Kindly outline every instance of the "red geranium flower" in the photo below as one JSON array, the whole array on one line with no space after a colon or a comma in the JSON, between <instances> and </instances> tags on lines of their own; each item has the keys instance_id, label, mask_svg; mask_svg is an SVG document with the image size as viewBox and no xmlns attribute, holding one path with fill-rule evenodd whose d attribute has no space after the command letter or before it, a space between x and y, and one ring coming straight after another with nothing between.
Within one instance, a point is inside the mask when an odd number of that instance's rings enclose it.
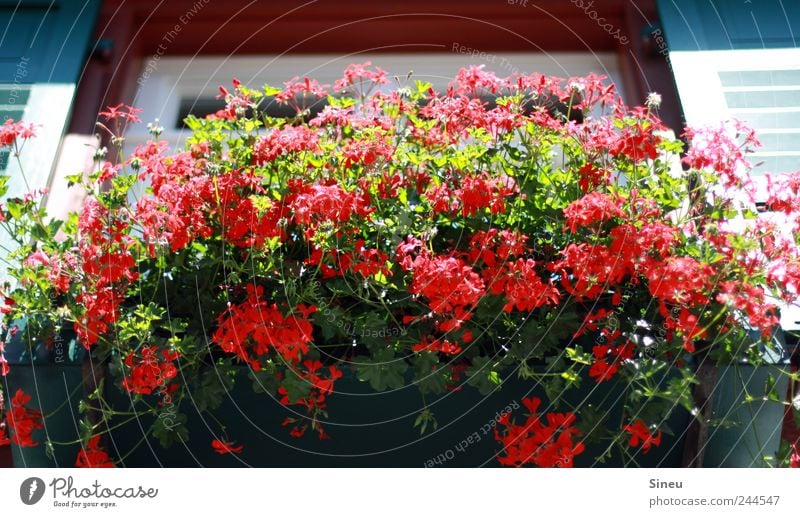
<instances>
[{"instance_id":1,"label":"red geranium flower","mask_svg":"<svg viewBox=\"0 0 800 517\"><path fill-rule=\"evenodd\" d=\"M211 444L217 454L240 454L243 450L243 445L235 446L235 442L230 441L225 441L217 439L213 439Z\"/></svg>"},{"instance_id":2,"label":"red geranium flower","mask_svg":"<svg viewBox=\"0 0 800 517\"><path fill-rule=\"evenodd\" d=\"M530 413L525 424L517 425L511 422L510 413L505 413L499 418L495 432L495 437L503 446L503 451L496 456L502 465L519 467L529 464L544 468L551 468L555 467L570 468L574 466L574 458L585 451L584 443L574 441L574 437L582 434L573 426L576 418L573 413L546 413L546 425L536 413L541 402L538 397L522 399L522 403Z\"/></svg>"},{"instance_id":3,"label":"red geranium flower","mask_svg":"<svg viewBox=\"0 0 800 517\"><path fill-rule=\"evenodd\" d=\"M624 427L624 431L630 432L629 446L634 447L640 447L645 454L650 450L651 446L659 446L661 442L662 432L660 431L653 435L647 425L641 420L636 420L633 424L629 424Z\"/></svg>"},{"instance_id":4,"label":"red geranium flower","mask_svg":"<svg viewBox=\"0 0 800 517\"><path fill-rule=\"evenodd\" d=\"M79 468L115 468L116 466L107 453L99 447L100 435L96 435L89 439L85 447L82 447L77 457L75 466Z\"/></svg>"},{"instance_id":5,"label":"red geranium flower","mask_svg":"<svg viewBox=\"0 0 800 517\"><path fill-rule=\"evenodd\" d=\"M125 357L124 364L130 370L123 380L123 387L132 393L148 395L163 387L177 375L178 371L173 362L181 355L177 352L173 352L163 349L159 351L156 347L144 346L140 350L131 352Z\"/></svg>"},{"instance_id":6,"label":"red geranium flower","mask_svg":"<svg viewBox=\"0 0 800 517\"><path fill-rule=\"evenodd\" d=\"M39 442L34 442L32 438L32 434L34 430L43 428L42 413L38 410L27 408L27 403L31 401L31 396L24 393L23 389L18 389L11 401L11 408L6 417L8 428L10 432L12 441L21 447L33 447L39 445Z\"/></svg>"}]
</instances>

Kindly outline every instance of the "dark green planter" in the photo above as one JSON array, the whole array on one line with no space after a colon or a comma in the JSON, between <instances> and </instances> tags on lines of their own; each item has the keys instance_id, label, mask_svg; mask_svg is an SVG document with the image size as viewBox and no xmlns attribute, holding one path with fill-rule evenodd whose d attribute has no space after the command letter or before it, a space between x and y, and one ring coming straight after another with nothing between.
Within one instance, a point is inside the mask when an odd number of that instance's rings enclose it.
<instances>
[{"instance_id":1,"label":"dark green planter","mask_svg":"<svg viewBox=\"0 0 800 517\"><path fill-rule=\"evenodd\" d=\"M189 441L164 448L146 432L154 424L154 417L145 415L126 422L117 416L104 440L109 454L123 466L134 467L256 466L261 467L413 467L434 466L457 467L498 466L495 456L501 449L495 438L493 422L504 412L514 409L521 420L525 415L522 398L536 396L547 402L543 388L510 372L501 387L485 397L469 386L427 400L437 419L439 427L421 436L414 423L422 407L421 395L410 381L401 389L378 393L348 374L336 383L336 393L327 399L330 419L325 425L331 439L321 441L312 430L297 440L280 423L288 416L300 417L268 394L253 392L245 367L241 369L233 389L226 394L216 417L227 426L227 437L246 447L241 455L216 455L210 444L220 431L218 424L201 415L188 400L178 409L188 417ZM77 441L79 434L79 403L93 382L89 357L67 329L56 344L34 343L33 352L17 339L8 343L5 354L12 366L4 386L10 398L18 387L32 395L31 406L43 410L46 428L33 433L39 447L23 448L12 446L15 467L73 467L80 446L58 444ZM661 446L644 455L632 449L633 457L621 458L615 448L602 464L594 460L605 448L589 443L585 452L576 459L576 466L622 466L679 467L689 414L678 408L664 424L673 432L664 434ZM571 391L564 399L571 405L611 408L603 425L597 426L598 433L616 432L622 419L621 386L584 379L581 389ZM104 388L108 402L118 411L131 411L130 395L107 380ZM562 411L566 409L542 406L541 411ZM45 441L55 442L52 451L45 451Z\"/></svg>"},{"instance_id":2,"label":"dark green planter","mask_svg":"<svg viewBox=\"0 0 800 517\"><path fill-rule=\"evenodd\" d=\"M428 402L439 423L438 428L423 435L413 425L422 406L416 386L408 386L393 392L374 393L365 383L346 377L337 382L337 393L329 398L330 423L325 424L330 440L320 440L311 432L299 439L291 438L280 422L291 413L268 395L253 393L244 374L221 408L219 419L227 424L229 437L246 447L240 456L214 454L209 445L214 436L200 415L190 407L181 409L188 415L191 441L188 446L179 443L164 450L152 438L141 444L143 430L153 419L145 419L112 432L114 445L125 459L126 466L230 466L245 465L265 467L413 467L434 466L457 467L498 466L495 455L501 448L494 439L492 422L504 411L519 405L517 413L522 419L525 411L519 400L535 394L546 400L541 389L531 390L531 382L514 379L507 380L501 389L485 397L469 386ZM682 435L676 437L664 436L662 446L646 455L636 454L634 460L642 466L679 466L682 450ZM608 396L613 402L620 393L589 381L585 390L579 390L570 397L571 402L598 404ZM624 466L623 458L612 455L605 464L595 464L593 458L603 452L601 448L589 446L576 460L577 466ZM673 429L680 430L688 424L688 413L679 410L667 424ZM608 422L620 422L620 411L611 411ZM122 396L118 403L125 405Z\"/></svg>"},{"instance_id":3,"label":"dark green planter","mask_svg":"<svg viewBox=\"0 0 800 517\"><path fill-rule=\"evenodd\" d=\"M737 425L710 428L703 463L704 467L744 468L749 467L773 467L777 465L777 455L780 445L785 408L783 404L787 394L790 379L786 372L789 368L789 354L784 333L779 329L773 337L773 350L766 350L762 345L762 354L767 364L755 367L747 364L738 364L720 368L719 377L714 391L713 418L730 422ZM772 391L772 399L767 395ZM752 337L757 340L757 333Z\"/></svg>"},{"instance_id":4,"label":"dark green planter","mask_svg":"<svg viewBox=\"0 0 800 517\"><path fill-rule=\"evenodd\" d=\"M40 342L31 344L32 353L28 352L29 347L17 340L8 340L5 355L10 365L10 373L3 379L7 405L19 387L32 397L29 405L41 411L43 415L44 428L34 432L33 437L40 445L36 447L19 447L12 442L11 447L13 462L16 467L73 467L79 450L79 445L55 445L50 452L44 447L47 441L58 443L75 442L78 438L78 407L84 395L82 365L85 355L83 348L77 342L74 333L65 330L57 340L48 346ZM24 322L18 322L18 326L24 329Z\"/></svg>"},{"instance_id":5,"label":"dark green planter","mask_svg":"<svg viewBox=\"0 0 800 517\"><path fill-rule=\"evenodd\" d=\"M320 440L310 431L300 439L290 437L287 429L279 424L291 413L268 394L255 394L243 368L242 374L219 410L218 419L226 424L228 437L246 448L241 455L217 455L209 445L219 428L215 423L206 420L188 403L180 410L188 416L190 441L165 448L144 432L153 424L153 417L141 417L111 430L106 440L108 452L124 466L213 467L237 466L280 467L459 467L498 466L495 455L501 448L494 439L492 423L499 414L516 406L521 419L525 413L519 401L526 396L538 396L547 401L542 390L512 375L500 389L485 397L469 386L428 401L438 420L439 427L421 436L413 424L422 406L417 389L413 384L392 392L374 393L367 384L346 376L337 383L337 393L329 398L330 421L326 425L330 440ZM14 389L15 384L30 392L38 384L44 406L55 408L65 403L61 411L47 417L47 434L55 441L72 441L77 435L77 405L82 392L80 370L78 365L50 365L47 369L16 364L14 376L9 378L9 388ZM636 453L632 460L619 457L615 452L601 465L592 459L604 451L597 446L588 445L586 452L576 459L576 466L625 466L680 467L684 429L688 422L688 414L680 409L666 422L676 436L664 435L661 446L646 454ZM72 466L78 450L76 446L56 446L54 458L47 457L43 447L15 449L15 466ZM613 405L621 393L621 388L586 380L582 389L569 394L571 404ZM117 410L130 410L130 398L116 387L107 387L107 396ZM615 425L621 420L620 407L610 412L607 421ZM64 381L73 388L65 392Z\"/></svg>"},{"instance_id":6,"label":"dark green planter","mask_svg":"<svg viewBox=\"0 0 800 517\"><path fill-rule=\"evenodd\" d=\"M780 444L785 408L781 401L771 400L764 397L765 387L769 382L774 382L774 391L784 397L787 392L790 377L783 372L788 367L774 366L763 366L735 365L721 369L714 400L714 419L723 419L738 424L734 427L718 427L710 429L703 465L707 467L763 467L776 466L776 457ZM747 394L755 395L756 400L749 400Z\"/></svg>"}]
</instances>

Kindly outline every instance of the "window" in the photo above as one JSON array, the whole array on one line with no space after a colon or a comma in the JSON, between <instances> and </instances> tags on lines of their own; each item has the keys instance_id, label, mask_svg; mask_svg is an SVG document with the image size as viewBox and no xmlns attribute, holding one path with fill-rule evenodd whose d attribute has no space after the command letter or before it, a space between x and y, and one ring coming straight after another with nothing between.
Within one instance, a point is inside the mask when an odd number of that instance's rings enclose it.
<instances>
[{"instance_id":1,"label":"window","mask_svg":"<svg viewBox=\"0 0 800 517\"><path fill-rule=\"evenodd\" d=\"M688 124L705 124L733 118L741 120L754 128L763 146L751 155L751 162L761 164L754 169L754 174L792 172L800 169L800 49L774 49L765 50L701 51L672 52L670 55L685 116Z\"/></svg>"},{"instance_id":2,"label":"window","mask_svg":"<svg viewBox=\"0 0 800 517\"><path fill-rule=\"evenodd\" d=\"M295 76L308 76L330 86L340 77L349 63L369 61L387 71L390 81L389 88L419 80L432 83L435 89L443 91L461 67L482 64L499 75L536 72L564 77L585 75L591 72L605 75L617 85L622 84L616 55L609 53L510 53L501 55L485 54L481 61L470 54L448 53L356 55L341 56L327 55L306 55L243 57L176 57L152 59L145 62L137 83L139 87L134 104L144 110L141 116L144 124L130 128L127 137L127 144L131 149L148 138L145 125L157 118L165 129L163 136L172 146L179 146L187 134L182 122L183 118L190 113L201 116L214 112L223 105L216 97L219 85L229 85L234 77L250 87L259 87L267 83L277 87ZM280 117L281 106L274 104L275 115ZM320 103L318 109L325 105Z\"/></svg>"}]
</instances>

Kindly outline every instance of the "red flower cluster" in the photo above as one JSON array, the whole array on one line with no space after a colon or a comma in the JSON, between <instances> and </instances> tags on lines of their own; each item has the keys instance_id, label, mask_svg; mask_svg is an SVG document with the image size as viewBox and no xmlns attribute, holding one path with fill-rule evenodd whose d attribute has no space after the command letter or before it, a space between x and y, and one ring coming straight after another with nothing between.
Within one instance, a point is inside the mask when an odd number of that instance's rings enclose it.
<instances>
[{"instance_id":1,"label":"red flower cluster","mask_svg":"<svg viewBox=\"0 0 800 517\"><path fill-rule=\"evenodd\" d=\"M235 354L258 372L262 367L259 357L266 355L273 348L286 362L296 363L308 352L312 337L313 327L307 316L316 311L316 307L308 307L301 305L295 308L295 312L287 316L278 309L276 304L269 304L263 300L263 286L247 285L248 298L240 304L232 306L217 319L218 327L212 338L224 351Z\"/></svg>"},{"instance_id":2,"label":"red flower cluster","mask_svg":"<svg viewBox=\"0 0 800 517\"><path fill-rule=\"evenodd\" d=\"M530 250L526 245L528 237L515 230L506 229L500 230L493 228L488 230L476 232L470 240L467 256L470 263L476 263L480 260L492 271L498 267L498 260L505 261L512 257L519 257ZM488 282L492 279L484 275L484 279Z\"/></svg>"},{"instance_id":3,"label":"red flower cluster","mask_svg":"<svg viewBox=\"0 0 800 517\"><path fill-rule=\"evenodd\" d=\"M535 268L535 262L531 259L519 259L505 263L503 268L497 271L490 286L490 293L495 294L504 294L506 301L503 310L510 313L514 310L525 312L529 312L546 304L557 304L559 300L559 292L552 284L543 282Z\"/></svg>"},{"instance_id":4,"label":"red flower cluster","mask_svg":"<svg viewBox=\"0 0 800 517\"><path fill-rule=\"evenodd\" d=\"M586 193L599 186L607 184L611 174L607 171L591 163L585 163L579 170L580 177L578 184L582 192Z\"/></svg>"},{"instance_id":5,"label":"red flower cluster","mask_svg":"<svg viewBox=\"0 0 800 517\"><path fill-rule=\"evenodd\" d=\"M250 94L245 92L241 88L241 82L234 77L232 81L233 88L233 92L229 92L228 89L221 85L219 87L219 93L216 98L224 100L226 104L224 108L206 117L208 119L219 119L232 121L246 114L248 109L254 107L254 103Z\"/></svg>"},{"instance_id":6,"label":"red flower cluster","mask_svg":"<svg viewBox=\"0 0 800 517\"><path fill-rule=\"evenodd\" d=\"M246 248L261 248L267 240L276 237L283 240L286 234L279 223L285 207L263 196L264 190L253 171L233 170L213 177L205 172L206 160L200 157L205 153L185 152L172 156L164 156L165 144L151 144L138 147L133 158L139 162L141 179L149 179L153 193L138 200L134 217L144 236L151 256L155 256L156 246L162 247L168 245L173 252L183 249L196 239L207 238L218 232L230 245ZM253 196L259 196L269 207L256 206Z\"/></svg>"},{"instance_id":7,"label":"red flower cluster","mask_svg":"<svg viewBox=\"0 0 800 517\"><path fill-rule=\"evenodd\" d=\"M632 447L640 447L645 454L650 450L652 446L659 446L661 442L662 432L658 431L657 433L653 434L649 427L641 420L637 420L631 424L627 425L622 429L630 434L629 445Z\"/></svg>"},{"instance_id":8,"label":"red flower cluster","mask_svg":"<svg viewBox=\"0 0 800 517\"><path fill-rule=\"evenodd\" d=\"M368 69L372 64L369 60L362 64L351 64L345 69L343 78L336 81L334 85L334 91L339 92L354 87L364 90L365 83L370 86L384 84L388 82L386 78L386 72L377 66L372 70ZM364 91L365 95L370 92Z\"/></svg>"},{"instance_id":9,"label":"red flower cluster","mask_svg":"<svg viewBox=\"0 0 800 517\"><path fill-rule=\"evenodd\" d=\"M460 211L464 217L474 216L481 213L488 208L492 214L502 213L506 210L505 198L517 193L518 189L513 178L506 176L501 178L493 177L486 173L474 176L457 172L453 172L445 183L432 187L425 193L434 214L441 214L452 215Z\"/></svg>"},{"instance_id":10,"label":"red flower cluster","mask_svg":"<svg viewBox=\"0 0 800 517\"><path fill-rule=\"evenodd\" d=\"M432 311L439 314L452 313L458 310L467 311L476 304L485 293L485 285L483 279L468 265L460 258L449 256L434 256L429 259L421 254L416 260L413 269L414 277L409 289L410 293L424 296L427 300Z\"/></svg>"},{"instance_id":11,"label":"red flower cluster","mask_svg":"<svg viewBox=\"0 0 800 517\"><path fill-rule=\"evenodd\" d=\"M617 202L610 196L601 192L594 191L573 202L565 208L563 212L566 219L566 225L572 233L576 233L578 228L587 227L610 220L616 217L623 217L624 215Z\"/></svg>"},{"instance_id":12,"label":"red flower cluster","mask_svg":"<svg viewBox=\"0 0 800 517\"><path fill-rule=\"evenodd\" d=\"M653 133L656 129L662 129L660 126L649 123L645 123L638 119L635 124L626 125L609 150L613 156L623 155L629 158L634 162L638 162L646 159L655 160L658 156L658 145L662 140Z\"/></svg>"},{"instance_id":13,"label":"red flower cluster","mask_svg":"<svg viewBox=\"0 0 800 517\"><path fill-rule=\"evenodd\" d=\"M750 166L745 156L749 151L761 145L755 137L755 132L740 121L733 120L714 127L687 128L684 136L691 142L683 161L690 167L694 169L710 169L719 174L722 179L722 186L727 189L744 189L749 192L752 188L752 182L748 175Z\"/></svg>"},{"instance_id":14,"label":"red flower cluster","mask_svg":"<svg viewBox=\"0 0 800 517\"><path fill-rule=\"evenodd\" d=\"M669 257L665 261L655 264L645 272L648 279L648 286L652 295L659 298L663 301L678 304L701 305L707 303L712 279L714 274L713 268L690 257Z\"/></svg>"},{"instance_id":15,"label":"red flower cluster","mask_svg":"<svg viewBox=\"0 0 800 517\"><path fill-rule=\"evenodd\" d=\"M335 381L343 376L342 371L333 365L325 367L321 361L307 359L300 365L293 367L292 374L297 375L302 382L308 383L310 390L308 395L298 400L289 400L288 391L283 385L278 390L281 403L285 405L302 405L311 416L320 439L328 438L323 426L316 419L317 413L326 407L327 397L333 393ZM298 438L304 435L308 427L307 422L299 423L293 418L288 418L283 422L283 426L294 425L290 433L292 437Z\"/></svg>"},{"instance_id":16,"label":"red flower cluster","mask_svg":"<svg viewBox=\"0 0 800 517\"><path fill-rule=\"evenodd\" d=\"M379 165L383 163L391 161L394 153L394 149L389 142L388 136L379 136L376 134L369 137L371 138L355 139L350 141L342 148L342 154L343 164L345 168L349 169L358 164L365 166L369 166L377 163Z\"/></svg>"},{"instance_id":17,"label":"red flower cluster","mask_svg":"<svg viewBox=\"0 0 800 517\"><path fill-rule=\"evenodd\" d=\"M329 85L321 85L315 80L310 79L306 77L302 79L296 77L284 83L285 87L282 91L275 95L275 99L279 102L291 106L298 114L311 106L320 99L327 97L328 93L326 89Z\"/></svg>"},{"instance_id":18,"label":"red flower cluster","mask_svg":"<svg viewBox=\"0 0 800 517\"><path fill-rule=\"evenodd\" d=\"M763 335L770 335L780 321L775 304L767 300L765 291L762 287L729 281L721 283L716 299L721 303L727 304L735 310L740 311L746 315L751 326L760 330Z\"/></svg>"},{"instance_id":19,"label":"red flower cluster","mask_svg":"<svg viewBox=\"0 0 800 517\"><path fill-rule=\"evenodd\" d=\"M21 121L16 122L11 119L7 119L4 124L0 128L0 147L11 146L19 138L24 140L35 137L35 128L33 124L28 124Z\"/></svg>"},{"instance_id":20,"label":"red flower cluster","mask_svg":"<svg viewBox=\"0 0 800 517\"><path fill-rule=\"evenodd\" d=\"M355 243L354 249L351 253L335 250L324 252L320 247L314 247L309 257L305 260L305 264L319 267L323 278L333 278L339 276L343 276L348 272L352 272L367 278L379 273L388 277L393 273L387 268L388 255L376 249L365 249L363 239L358 239Z\"/></svg>"},{"instance_id":21,"label":"red flower cluster","mask_svg":"<svg viewBox=\"0 0 800 517\"><path fill-rule=\"evenodd\" d=\"M129 249L131 239L126 233L129 225L117 215L109 210L94 198L88 198L84 204L79 219L79 231L82 236L79 247L82 271L84 276L83 289L76 299L83 307L85 312L74 322L74 327L84 347L89 348L96 343L99 339L119 317L119 305L122 301L127 287L138 278L133 256Z\"/></svg>"},{"instance_id":22,"label":"red flower cluster","mask_svg":"<svg viewBox=\"0 0 800 517\"><path fill-rule=\"evenodd\" d=\"M139 350L130 352L125 358L124 363L128 370L122 384L125 389L131 393L146 395L166 389L168 383L177 376L178 370L173 362L181 356L178 352L164 349L159 350L152 346L143 346Z\"/></svg>"},{"instance_id":23,"label":"red flower cluster","mask_svg":"<svg viewBox=\"0 0 800 517\"><path fill-rule=\"evenodd\" d=\"M244 447L243 445L236 446L234 442L217 439L213 439L211 443L212 447L217 454L239 454L243 451Z\"/></svg>"},{"instance_id":24,"label":"red flower cluster","mask_svg":"<svg viewBox=\"0 0 800 517\"><path fill-rule=\"evenodd\" d=\"M209 218L218 220L221 235L231 244L239 247L261 249L268 240L278 238L281 242L287 237L281 221L285 213L285 206L281 203L269 202L269 208L263 210L257 207L252 196L264 191L252 171L244 172L231 171L230 173L218 176L214 183L215 200Z\"/></svg>"},{"instance_id":25,"label":"red flower cluster","mask_svg":"<svg viewBox=\"0 0 800 517\"><path fill-rule=\"evenodd\" d=\"M50 258L43 250L37 250L24 260L24 265L35 268L42 267L45 272L47 279L51 282L56 293L61 293L66 292L69 288L70 282L69 271L74 270L76 263L76 257L68 252L61 256L56 255Z\"/></svg>"},{"instance_id":26,"label":"red flower cluster","mask_svg":"<svg viewBox=\"0 0 800 517\"><path fill-rule=\"evenodd\" d=\"M579 299L594 299L607 290L621 283L626 277L629 271L627 260L601 244L592 245L585 243L576 244L571 242L564 250L560 252L563 258L548 265L550 270L559 274L562 287L568 292Z\"/></svg>"},{"instance_id":27,"label":"red flower cluster","mask_svg":"<svg viewBox=\"0 0 800 517\"><path fill-rule=\"evenodd\" d=\"M800 206L800 171L789 174L783 174L774 178L769 175L766 176L768 181L766 206L771 210L781 212L787 215L793 215L797 217L796 211L798 206Z\"/></svg>"},{"instance_id":28,"label":"red flower cluster","mask_svg":"<svg viewBox=\"0 0 800 517\"><path fill-rule=\"evenodd\" d=\"M33 447L39 445L39 442L33 442L32 433L37 429L43 429L43 423L41 411L34 409L30 409L26 406L30 401L32 397L24 392L22 389L18 389L11 401L10 410L6 415L6 420L11 439L13 443L21 447Z\"/></svg>"},{"instance_id":29,"label":"red flower cluster","mask_svg":"<svg viewBox=\"0 0 800 517\"><path fill-rule=\"evenodd\" d=\"M82 447L78 454L75 465L78 468L116 468L115 464L106 451L99 447L100 435L95 435L89 439L85 446Z\"/></svg>"},{"instance_id":30,"label":"red flower cluster","mask_svg":"<svg viewBox=\"0 0 800 517\"><path fill-rule=\"evenodd\" d=\"M619 370L620 364L626 360L633 358L634 352L634 344L626 340L622 345L614 345L614 341L618 339L621 334L619 330L611 331L604 327L600 333L603 338L601 342L593 346L593 353L594 359L588 374L598 382L610 380Z\"/></svg>"},{"instance_id":31,"label":"red flower cluster","mask_svg":"<svg viewBox=\"0 0 800 517\"><path fill-rule=\"evenodd\" d=\"M319 138L315 130L306 126L290 126L274 129L255 143L253 156L254 164L263 165L276 159L277 157L291 153L304 152L319 153Z\"/></svg>"},{"instance_id":32,"label":"red flower cluster","mask_svg":"<svg viewBox=\"0 0 800 517\"><path fill-rule=\"evenodd\" d=\"M141 122L141 119L137 115L144 110L121 103L115 106L107 106L105 111L99 112L99 115L107 121L125 121L135 123Z\"/></svg>"},{"instance_id":33,"label":"red flower cluster","mask_svg":"<svg viewBox=\"0 0 800 517\"><path fill-rule=\"evenodd\" d=\"M529 416L523 425L516 425L510 422L510 412L502 415L495 430L495 437L503 446L502 452L498 454L498 460L502 465L519 467L529 464L544 468L562 467L569 468L574 466L574 458L584 452L585 446L581 441L575 442L575 437L580 436L580 431L573 426L577 417L572 413L547 413L545 422L536 413L542 401L536 397L523 399L522 402L528 410ZM505 429L499 430L500 425Z\"/></svg>"},{"instance_id":34,"label":"red flower cluster","mask_svg":"<svg viewBox=\"0 0 800 517\"><path fill-rule=\"evenodd\" d=\"M154 195L142 197L137 204L134 218L141 228L151 256L155 256L155 247L168 245L172 252L176 252L187 246L192 239L199 237L208 237L213 232L207 219L208 201L214 199L215 190L211 178L202 173L203 160L195 160L192 154L187 152L181 153L167 159L164 155L165 145L152 143L146 146L139 146L134 154L134 159L138 161L140 169L140 178L149 180Z\"/></svg>"},{"instance_id":35,"label":"red flower cluster","mask_svg":"<svg viewBox=\"0 0 800 517\"><path fill-rule=\"evenodd\" d=\"M366 217L374 210L369 205L370 201L368 195L349 192L343 189L338 183L334 182L327 184L307 184L294 179L290 184L291 193L286 200L287 207L292 211L295 223L306 228L305 233L306 237L312 238L320 226L328 223L335 227L350 220L353 215Z\"/></svg>"},{"instance_id":36,"label":"red flower cluster","mask_svg":"<svg viewBox=\"0 0 800 517\"><path fill-rule=\"evenodd\" d=\"M417 352L422 352L424 351L436 353L442 353L446 355L458 355L462 350L461 346L446 339L434 339L430 342L426 336L421 342L412 346L412 351Z\"/></svg>"}]
</instances>

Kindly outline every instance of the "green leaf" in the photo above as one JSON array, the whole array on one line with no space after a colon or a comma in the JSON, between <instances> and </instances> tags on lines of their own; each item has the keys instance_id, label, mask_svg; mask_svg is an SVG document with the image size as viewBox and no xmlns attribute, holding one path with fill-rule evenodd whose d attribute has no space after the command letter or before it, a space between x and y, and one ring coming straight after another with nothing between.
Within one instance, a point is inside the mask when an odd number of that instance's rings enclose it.
<instances>
[{"instance_id":1,"label":"green leaf","mask_svg":"<svg viewBox=\"0 0 800 517\"><path fill-rule=\"evenodd\" d=\"M419 427L421 435L425 433L429 425L435 430L438 428L438 422L435 417L433 413L429 408L423 409L415 420L414 427Z\"/></svg>"},{"instance_id":2,"label":"green leaf","mask_svg":"<svg viewBox=\"0 0 800 517\"><path fill-rule=\"evenodd\" d=\"M188 419L186 415L181 413L173 413L162 411L157 417L152 429L152 435L158 440L162 447L167 448L179 441L186 442L189 438L189 432L186 426Z\"/></svg>"},{"instance_id":3,"label":"green leaf","mask_svg":"<svg viewBox=\"0 0 800 517\"><path fill-rule=\"evenodd\" d=\"M295 403L302 399L308 397L311 391L312 385L308 380L300 378L292 368L286 370L285 378L281 381L281 386L287 390L287 397L291 403Z\"/></svg>"},{"instance_id":4,"label":"green leaf","mask_svg":"<svg viewBox=\"0 0 800 517\"><path fill-rule=\"evenodd\" d=\"M482 395L487 395L493 392L502 382L499 373L495 370L490 358L484 356L480 356L472 359L472 365L466 370L467 380L468 384L477 388Z\"/></svg>"},{"instance_id":5,"label":"green leaf","mask_svg":"<svg viewBox=\"0 0 800 517\"><path fill-rule=\"evenodd\" d=\"M252 388L255 393L276 393L280 383L279 379L276 376L270 367L259 371L250 371L248 375L252 381Z\"/></svg>"},{"instance_id":6,"label":"green leaf","mask_svg":"<svg viewBox=\"0 0 800 517\"><path fill-rule=\"evenodd\" d=\"M22 216L24 207L19 201L15 199L7 200L7 206L10 216L15 219L20 219Z\"/></svg>"},{"instance_id":7,"label":"green leaf","mask_svg":"<svg viewBox=\"0 0 800 517\"><path fill-rule=\"evenodd\" d=\"M263 88L263 92L266 97L271 97L276 95L282 91L282 89L265 84Z\"/></svg>"},{"instance_id":8,"label":"green leaf","mask_svg":"<svg viewBox=\"0 0 800 517\"><path fill-rule=\"evenodd\" d=\"M576 363L586 365L591 365L593 361L590 354L583 351L582 347L578 345L574 347L567 347L566 352L567 358Z\"/></svg>"},{"instance_id":9,"label":"green leaf","mask_svg":"<svg viewBox=\"0 0 800 517\"><path fill-rule=\"evenodd\" d=\"M372 311L361 316L355 321L354 330L360 342L364 343L371 352L385 349L387 345L387 339L395 335L390 330L387 324L385 313L382 315L380 312Z\"/></svg>"},{"instance_id":10,"label":"green leaf","mask_svg":"<svg viewBox=\"0 0 800 517\"><path fill-rule=\"evenodd\" d=\"M402 359L396 358L393 350L386 348L375 353L372 357L367 359L363 358L357 361L355 368L358 379L363 382L369 382L370 386L377 391L383 391L389 388L401 388L405 383L404 374L408 367L407 363Z\"/></svg>"},{"instance_id":11,"label":"green leaf","mask_svg":"<svg viewBox=\"0 0 800 517\"><path fill-rule=\"evenodd\" d=\"M781 403L783 401L783 397L778 393L776 380L772 375L768 375L765 386L765 394L768 400Z\"/></svg>"},{"instance_id":12,"label":"green leaf","mask_svg":"<svg viewBox=\"0 0 800 517\"><path fill-rule=\"evenodd\" d=\"M63 224L65 222L57 219L53 219L48 225L49 233L51 237L54 237Z\"/></svg>"},{"instance_id":13,"label":"green leaf","mask_svg":"<svg viewBox=\"0 0 800 517\"><path fill-rule=\"evenodd\" d=\"M414 382L418 387L422 393L440 394L445 392L449 373L449 367L441 365L437 354L428 352L424 352L417 355L414 361L415 372Z\"/></svg>"},{"instance_id":14,"label":"green leaf","mask_svg":"<svg viewBox=\"0 0 800 517\"><path fill-rule=\"evenodd\" d=\"M327 341L335 339L337 337L348 337L348 331L352 331L351 325L346 325L347 320L345 312L340 307L320 306L318 311L312 314L312 319L315 326L320 329L323 338Z\"/></svg>"},{"instance_id":15,"label":"green leaf","mask_svg":"<svg viewBox=\"0 0 800 517\"><path fill-rule=\"evenodd\" d=\"M207 371L202 375L202 379L192 394L195 405L198 411L202 412L217 409L222 403L226 395L232 388L234 383L233 378L226 374L224 370L215 368Z\"/></svg>"},{"instance_id":16,"label":"green leaf","mask_svg":"<svg viewBox=\"0 0 800 517\"><path fill-rule=\"evenodd\" d=\"M77 184L81 184L83 180L83 172L79 172L74 174L68 175L66 177L68 183L68 187L70 187Z\"/></svg>"}]
</instances>

